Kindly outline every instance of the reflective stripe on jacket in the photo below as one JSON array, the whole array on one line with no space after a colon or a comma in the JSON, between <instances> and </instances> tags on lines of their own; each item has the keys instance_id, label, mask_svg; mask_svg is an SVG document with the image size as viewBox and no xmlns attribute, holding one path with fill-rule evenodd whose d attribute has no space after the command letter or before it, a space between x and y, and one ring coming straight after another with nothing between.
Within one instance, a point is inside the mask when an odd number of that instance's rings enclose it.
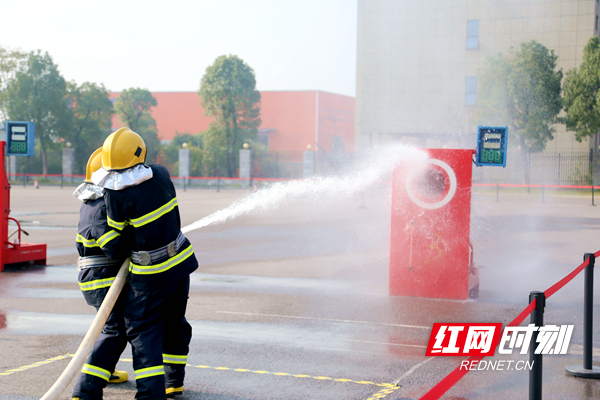
<instances>
[{"instance_id":1,"label":"reflective stripe on jacket","mask_svg":"<svg viewBox=\"0 0 600 400\"><path fill-rule=\"evenodd\" d=\"M76 238L76 247L80 257L88 257L92 258L97 256L108 257L118 260L123 260L129 256L131 232L129 230L121 231L110 228L107 222L106 205L103 198L85 201L80 208L80 217L78 225L78 232ZM103 267L92 267L79 270L78 281L86 302L90 305L96 307L100 306L118 271L122 262L116 262L111 265Z\"/></svg>"},{"instance_id":2,"label":"reflective stripe on jacket","mask_svg":"<svg viewBox=\"0 0 600 400\"><path fill-rule=\"evenodd\" d=\"M136 185L117 190L105 189L105 196L108 225L116 230L128 228L133 230L134 242L130 250L140 252L147 252L162 248L177 239L181 228L179 209L175 190L168 172L165 167L158 165L150 165L153 174L152 178ZM197 268L198 264L191 245L186 238L177 253L167 259L158 260L148 265L130 264L130 284L135 289L159 289L179 281Z\"/></svg>"}]
</instances>

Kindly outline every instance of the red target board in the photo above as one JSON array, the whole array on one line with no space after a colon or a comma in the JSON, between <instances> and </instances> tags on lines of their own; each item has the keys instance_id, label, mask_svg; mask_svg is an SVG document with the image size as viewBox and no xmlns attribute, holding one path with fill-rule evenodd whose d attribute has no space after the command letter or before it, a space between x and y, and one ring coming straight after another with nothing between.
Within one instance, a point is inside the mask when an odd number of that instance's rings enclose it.
<instances>
[{"instance_id":1,"label":"red target board","mask_svg":"<svg viewBox=\"0 0 600 400\"><path fill-rule=\"evenodd\" d=\"M424 149L430 157L425 168L418 170L412 165L400 164L394 170L392 180L392 202L389 291L391 295L453 299L463 299L477 297L479 285L479 278L473 264L472 248L470 244L470 222L472 167L473 150L455 149Z\"/></svg>"}]
</instances>

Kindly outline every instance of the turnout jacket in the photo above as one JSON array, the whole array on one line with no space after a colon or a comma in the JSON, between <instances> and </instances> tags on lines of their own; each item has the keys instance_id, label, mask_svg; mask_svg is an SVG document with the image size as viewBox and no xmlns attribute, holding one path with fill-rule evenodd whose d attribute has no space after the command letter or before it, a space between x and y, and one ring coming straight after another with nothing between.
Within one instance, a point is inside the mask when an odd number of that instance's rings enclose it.
<instances>
[{"instance_id":1,"label":"turnout jacket","mask_svg":"<svg viewBox=\"0 0 600 400\"><path fill-rule=\"evenodd\" d=\"M133 186L129 186L119 190L105 189L105 198L107 210L107 222L109 226L119 232L129 226L133 228L133 241L131 249L134 252L150 252L160 249L164 249L171 244L175 251L156 259L152 258L151 263L134 262L133 257L130 266L129 282L133 290L156 290L170 287L186 277L198 268L198 263L194 254L191 243L181 233L181 223L175 189L167 169L160 165L153 164L146 167L152 170L151 178ZM174 244L180 235L182 240L175 247Z\"/></svg>"},{"instance_id":2,"label":"turnout jacket","mask_svg":"<svg viewBox=\"0 0 600 400\"><path fill-rule=\"evenodd\" d=\"M129 243L127 231L125 235L109 226L107 222L106 204L103 198L92 200L87 200L81 205L76 242L76 247L80 257L103 258L107 257L104 267L79 267L78 281L86 302L92 306L99 307L116 276L122 263L129 255Z\"/></svg>"}]
</instances>

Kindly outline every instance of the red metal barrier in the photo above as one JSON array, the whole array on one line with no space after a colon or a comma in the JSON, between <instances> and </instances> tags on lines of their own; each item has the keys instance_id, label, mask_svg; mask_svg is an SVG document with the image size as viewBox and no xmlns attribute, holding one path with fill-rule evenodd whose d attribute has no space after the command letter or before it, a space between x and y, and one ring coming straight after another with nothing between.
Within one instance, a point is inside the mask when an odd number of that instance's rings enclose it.
<instances>
[{"instance_id":1,"label":"red metal barrier","mask_svg":"<svg viewBox=\"0 0 600 400\"><path fill-rule=\"evenodd\" d=\"M9 220L15 220L9 216L10 212L10 190L11 186L8 180L5 168L5 154L6 142L0 140L0 239L0 272L4 270L4 265L9 264L33 261L37 264L46 264L46 244L24 243L21 242L21 228L17 220L18 240L11 243L8 236Z\"/></svg>"}]
</instances>

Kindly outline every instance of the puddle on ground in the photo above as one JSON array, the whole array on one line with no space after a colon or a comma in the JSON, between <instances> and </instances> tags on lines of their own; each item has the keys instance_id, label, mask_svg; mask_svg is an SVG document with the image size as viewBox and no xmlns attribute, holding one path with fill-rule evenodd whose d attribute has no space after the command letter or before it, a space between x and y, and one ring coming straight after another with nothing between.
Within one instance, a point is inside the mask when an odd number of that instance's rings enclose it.
<instances>
[{"instance_id":1,"label":"puddle on ground","mask_svg":"<svg viewBox=\"0 0 600 400\"><path fill-rule=\"evenodd\" d=\"M190 319L193 330L193 341L228 341L311 349L324 349L350 351L365 351L377 353L390 353L387 343L377 343L373 341L364 341L358 340L361 334L352 324L341 323L329 321L312 321L306 324L245 322L195 321ZM91 314L64 314L31 312L16 310L0 310L0 335L85 335L92 323L95 315Z\"/></svg>"},{"instance_id":2,"label":"puddle on ground","mask_svg":"<svg viewBox=\"0 0 600 400\"><path fill-rule=\"evenodd\" d=\"M296 278L265 277L257 276L226 275L199 273L197 272L191 275L191 287L198 289L242 290L246 292L279 293L293 294L294 291L301 292L311 291L326 292L344 292L360 290L357 286L356 282L339 280Z\"/></svg>"},{"instance_id":3,"label":"puddle on ground","mask_svg":"<svg viewBox=\"0 0 600 400\"><path fill-rule=\"evenodd\" d=\"M16 310L0 310L0 315L4 315L5 327L0 326L0 334L17 335L84 335L89 328L95 315L79 314L66 314L46 313L32 312Z\"/></svg>"}]
</instances>

